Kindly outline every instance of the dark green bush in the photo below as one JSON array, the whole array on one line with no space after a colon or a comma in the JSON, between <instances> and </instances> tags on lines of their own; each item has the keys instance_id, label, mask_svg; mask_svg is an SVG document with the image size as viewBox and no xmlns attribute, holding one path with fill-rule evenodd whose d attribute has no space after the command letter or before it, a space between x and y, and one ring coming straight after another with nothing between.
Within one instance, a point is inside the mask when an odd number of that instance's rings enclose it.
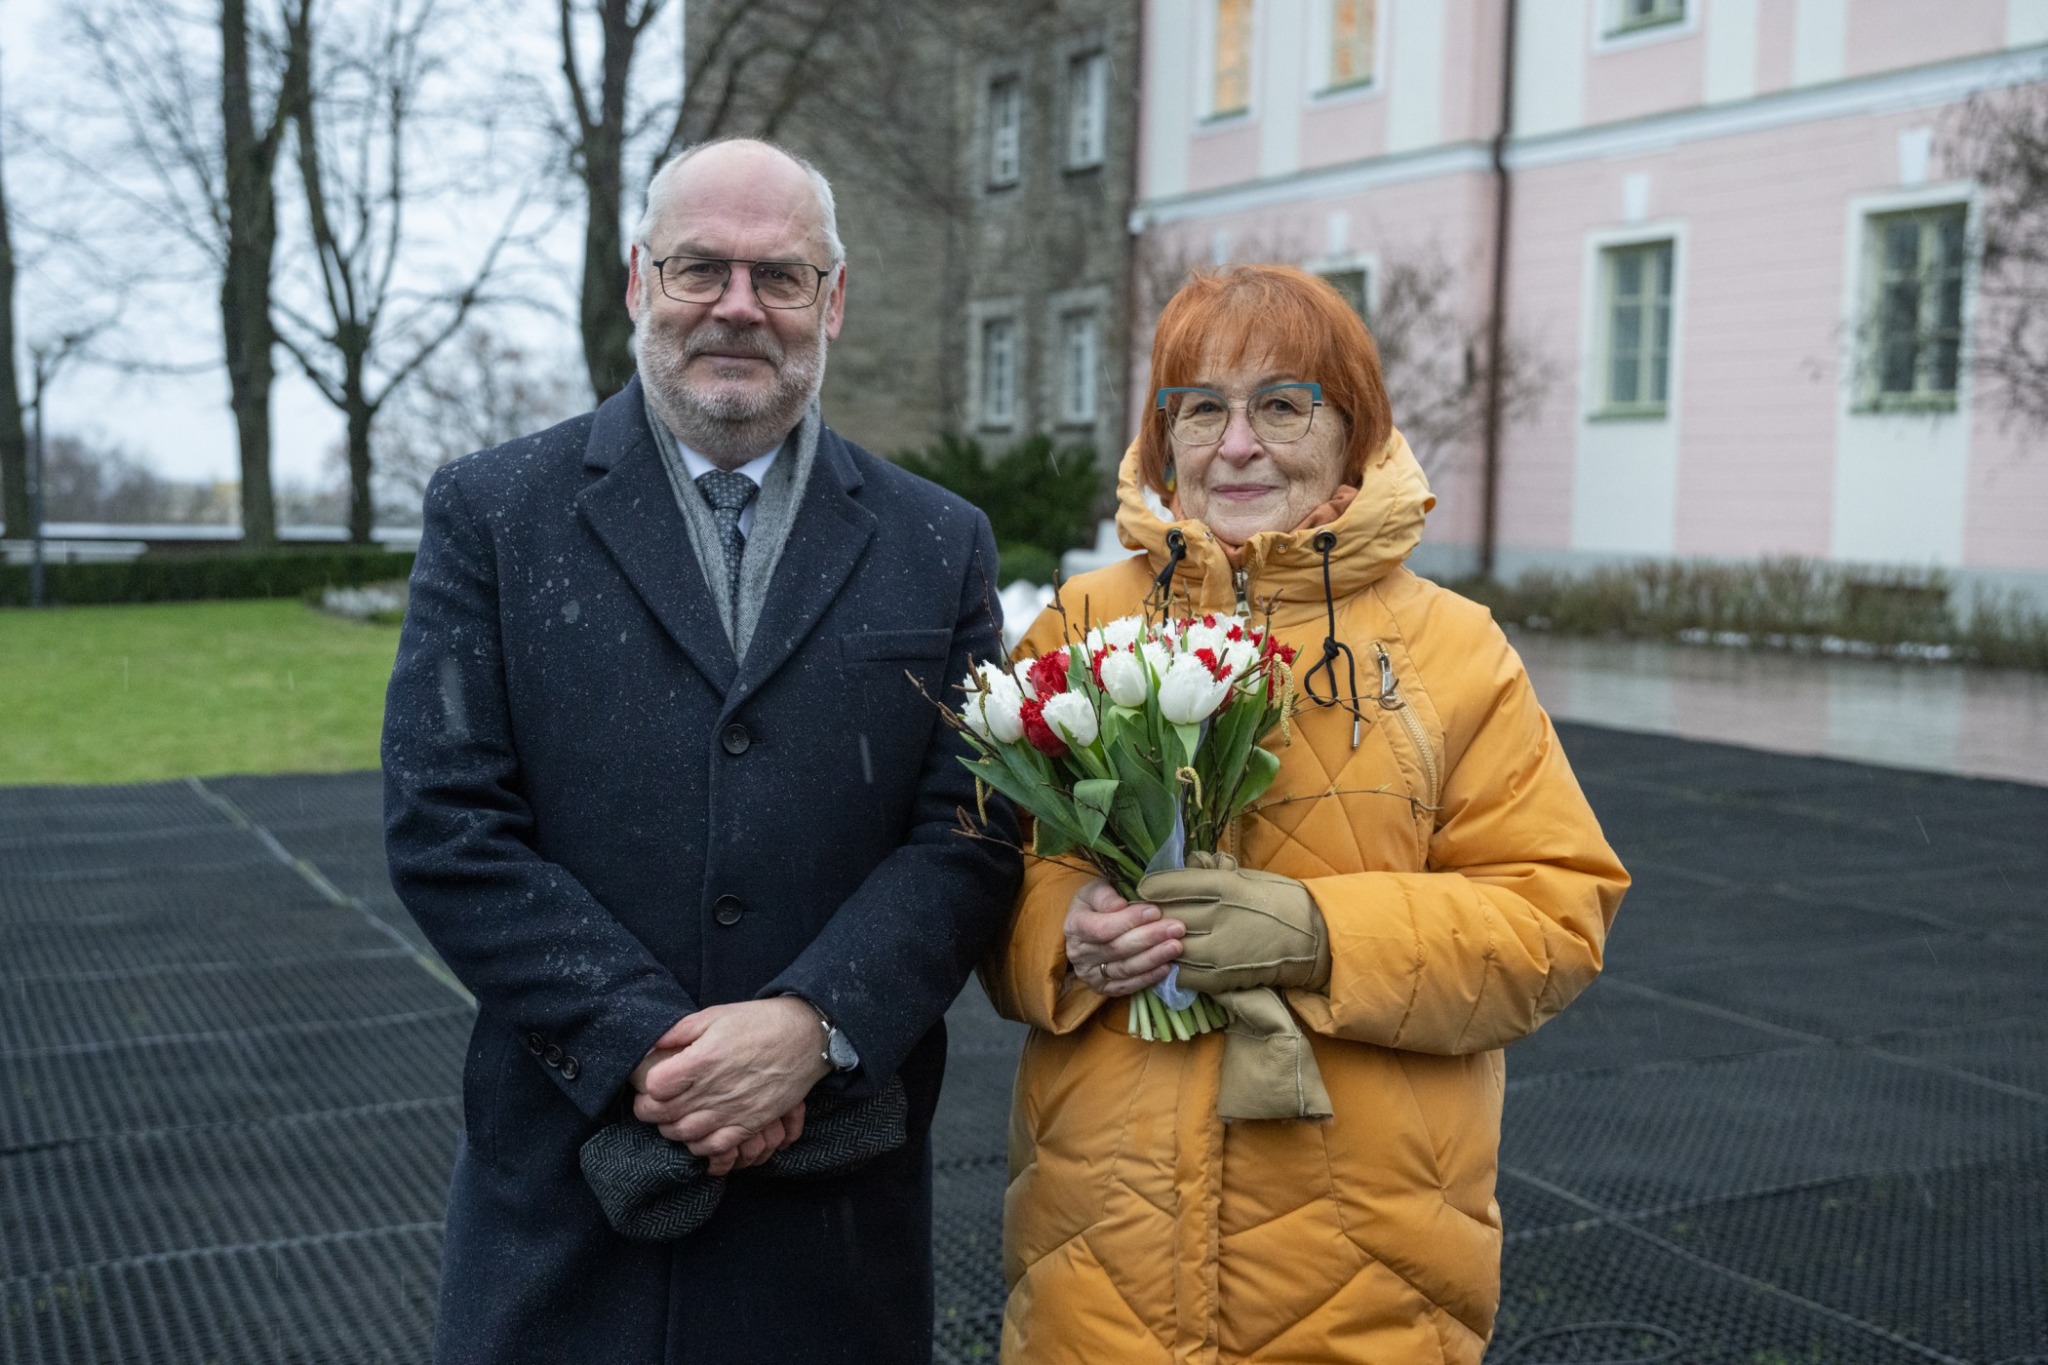
<instances>
[{"instance_id":1,"label":"dark green bush","mask_svg":"<svg viewBox=\"0 0 2048 1365\"><path fill-rule=\"evenodd\" d=\"M321 547L316 549L282 549L268 552L176 553L111 563L58 563L45 566L46 599L54 605L76 605L292 597L326 586L355 586L407 578L414 556L410 551ZM30 569L26 566L0 566L0 606L26 606L30 599Z\"/></svg>"},{"instance_id":2,"label":"dark green bush","mask_svg":"<svg viewBox=\"0 0 2048 1365\"><path fill-rule=\"evenodd\" d=\"M1056 449L1049 436L1035 436L990 459L978 442L950 433L923 450L900 452L895 461L903 468L941 485L979 507L989 517L999 546L1003 547L1005 578L1008 582L1013 555L1025 546L1044 549L1054 563L1063 551L1092 543L1106 479L1091 449L1075 446ZM1033 581L1050 582L1050 573Z\"/></svg>"},{"instance_id":3,"label":"dark green bush","mask_svg":"<svg viewBox=\"0 0 2048 1365\"><path fill-rule=\"evenodd\" d=\"M998 546L1000 566L999 583L1004 586L1020 580L1041 585L1052 583L1059 567L1059 556L1042 546L1033 544L1003 544Z\"/></svg>"}]
</instances>

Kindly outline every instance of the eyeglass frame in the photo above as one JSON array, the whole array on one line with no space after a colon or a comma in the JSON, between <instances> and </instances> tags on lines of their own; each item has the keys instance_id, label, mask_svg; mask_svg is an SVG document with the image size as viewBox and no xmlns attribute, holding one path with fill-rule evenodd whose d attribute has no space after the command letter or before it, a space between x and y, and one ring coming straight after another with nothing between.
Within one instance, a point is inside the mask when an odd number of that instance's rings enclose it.
<instances>
[{"instance_id":1,"label":"eyeglass frame","mask_svg":"<svg viewBox=\"0 0 2048 1365\"><path fill-rule=\"evenodd\" d=\"M837 261L826 267L819 267L807 261L709 257L681 252L659 259L652 257L651 244L642 243L643 248L649 253L645 262L655 270L659 291L673 302L702 306L715 305L722 300L734 277L733 266L748 265L750 290L762 308L780 311L792 311L814 307L822 293L823 280L839 267ZM709 299L691 300L669 295L666 288L665 265L674 260L720 263L726 268L725 279L718 293ZM813 270L817 274L811 297L801 304L772 304L762 299L752 271L762 266L790 267L799 266Z\"/></svg>"},{"instance_id":2,"label":"eyeglass frame","mask_svg":"<svg viewBox=\"0 0 2048 1365\"><path fill-rule=\"evenodd\" d=\"M1163 387L1155 391L1155 407L1167 418L1167 436L1188 446L1206 446L1220 443L1228 433L1230 412L1245 411L1247 423L1251 425L1250 404L1261 394L1281 389L1305 388L1311 391L1311 406L1308 425L1301 434L1278 444L1291 444L1306 437L1313 428L1315 412L1324 405L1323 390L1320 383L1312 381L1286 381L1262 386L1250 392L1241 403L1232 401L1220 391L1198 386ZM1206 441L1188 441L1173 434L1174 418L1167 410L1169 396L1176 394L1204 394L1217 398L1225 404L1224 427L1214 439Z\"/></svg>"}]
</instances>

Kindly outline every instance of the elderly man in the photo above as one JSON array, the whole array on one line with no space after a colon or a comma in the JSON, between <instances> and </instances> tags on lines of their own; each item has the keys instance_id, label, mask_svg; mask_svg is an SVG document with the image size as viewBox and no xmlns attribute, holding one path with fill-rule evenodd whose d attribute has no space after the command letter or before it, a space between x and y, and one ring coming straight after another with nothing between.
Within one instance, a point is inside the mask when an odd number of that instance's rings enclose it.
<instances>
[{"instance_id":1,"label":"elderly man","mask_svg":"<svg viewBox=\"0 0 2048 1365\"><path fill-rule=\"evenodd\" d=\"M957 742L927 698L1000 649L993 536L975 509L855 447L821 424L817 401L828 343L842 326L846 276L829 187L815 169L768 144L734 139L693 149L655 176L633 250L627 306L636 323L640 377L593 413L451 464L434 478L386 715L387 844L394 883L425 933L478 999L447 1224L436 1358L442 1362L928 1362L931 1330L929 1125L944 1065L943 1012L1002 925L1020 873L1012 851L956 833L956 811L975 802ZM628 1177L651 1143L698 1197L694 1221L624 1231L583 1147L626 1134ZM818 1137L826 1118L886 1111L895 1136L848 1154Z\"/></svg>"}]
</instances>

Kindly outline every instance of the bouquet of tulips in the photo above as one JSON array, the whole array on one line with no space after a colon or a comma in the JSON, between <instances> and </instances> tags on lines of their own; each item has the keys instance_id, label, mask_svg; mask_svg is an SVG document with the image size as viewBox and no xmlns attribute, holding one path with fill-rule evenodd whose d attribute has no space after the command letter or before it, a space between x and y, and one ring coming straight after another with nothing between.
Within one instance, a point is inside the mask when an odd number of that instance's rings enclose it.
<instances>
[{"instance_id":1,"label":"bouquet of tulips","mask_svg":"<svg viewBox=\"0 0 2048 1365\"><path fill-rule=\"evenodd\" d=\"M1215 851L1235 818L1270 787L1280 760L1260 743L1277 728L1285 741L1293 699L1292 650L1243 617L1212 614L1194 618L1126 616L1089 629L1081 639L1008 669L992 663L977 666L961 684L967 696L958 717L978 755L965 762L982 786L1001 793L1034 818L1033 854L1047 858L1080 858L1129 899L1147 873L1184 866L1188 853ZM1216 1002L1179 987L1175 975L1131 998L1130 1031L1148 1040L1187 1039L1228 1022Z\"/></svg>"}]
</instances>

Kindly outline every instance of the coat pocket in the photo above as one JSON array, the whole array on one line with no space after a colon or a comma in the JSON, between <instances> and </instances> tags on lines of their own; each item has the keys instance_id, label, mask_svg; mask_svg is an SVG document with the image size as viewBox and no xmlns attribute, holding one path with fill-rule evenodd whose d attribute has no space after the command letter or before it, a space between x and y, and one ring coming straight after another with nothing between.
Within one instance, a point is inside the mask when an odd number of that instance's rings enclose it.
<instances>
[{"instance_id":1,"label":"coat pocket","mask_svg":"<svg viewBox=\"0 0 2048 1365\"><path fill-rule=\"evenodd\" d=\"M843 634L839 637L841 660L848 663L945 659L951 651L953 632L943 628L871 631Z\"/></svg>"}]
</instances>

